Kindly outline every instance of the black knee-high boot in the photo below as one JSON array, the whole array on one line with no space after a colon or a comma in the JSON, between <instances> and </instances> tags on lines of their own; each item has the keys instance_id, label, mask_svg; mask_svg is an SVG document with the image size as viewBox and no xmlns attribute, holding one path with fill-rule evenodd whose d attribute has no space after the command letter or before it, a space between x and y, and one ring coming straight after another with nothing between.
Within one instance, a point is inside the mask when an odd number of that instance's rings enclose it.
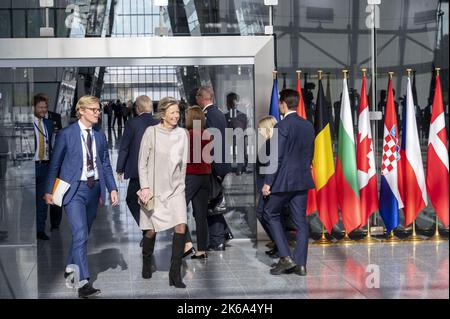
<instances>
[{"instance_id":1,"label":"black knee-high boot","mask_svg":"<svg viewBox=\"0 0 450 319\"><path fill-rule=\"evenodd\" d=\"M178 288L186 288L186 285L182 281L181 274L181 270L182 258L184 250L185 242L185 234L181 234L175 232L173 236L172 251L171 265L169 275L169 282L170 286L174 286Z\"/></svg>"},{"instance_id":2,"label":"black knee-high boot","mask_svg":"<svg viewBox=\"0 0 450 319\"><path fill-rule=\"evenodd\" d=\"M144 236L143 241L142 253L143 257L143 261L142 276L144 279L148 279L152 277L151 264L151 257L153 253L155 244L156 236L154 236L150 238Z\"/></svg>"}]
</instances>

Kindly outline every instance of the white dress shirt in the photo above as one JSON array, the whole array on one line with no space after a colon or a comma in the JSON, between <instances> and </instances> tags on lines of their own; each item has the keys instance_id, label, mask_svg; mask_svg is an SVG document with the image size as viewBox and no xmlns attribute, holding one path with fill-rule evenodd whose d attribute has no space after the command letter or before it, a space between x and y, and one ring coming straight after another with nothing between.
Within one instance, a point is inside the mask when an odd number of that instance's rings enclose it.
<instances>
[{"instance_id":1,"label":"white dress shirt","mask_svg":"<svg viewBox=\"0 0 450 319\"><path fill-rule=\"evenodd\" d=\"M40 161L39 156L39 138L42 133L43 133L44 137L44 156L43 160L49 160L49 152L48 133L43 119L41 119L41 123L43 131L44 132L40 132L38 128L39 126L39 120L40 119L35 116L34 117L34 128L36 143L36 147L34 159L36 161Z\"/></svg>"},{"instance_id":2,"label":"white dress shirt","mask_svg":"<svg viewBox=\"0 0 450 319\"><path fill-rule=\"evenodd\" d=\"M87 143L87 137L88 135L86 129L89 129L80 122L82 121L78 121L78 125L80 126L81 131L83 135L83 138L80 136L82 146L83 156L83 166L82 173L80 179L82 181L87 181L87 148L88 150ZM96 148L96 144L93 132L93 128L91 126L90 131L92 139L93 164L94 164L95 179L98 180L99 178L97 165L96 160L96 156L97 152Z\"/></svg>"}]
</instances>

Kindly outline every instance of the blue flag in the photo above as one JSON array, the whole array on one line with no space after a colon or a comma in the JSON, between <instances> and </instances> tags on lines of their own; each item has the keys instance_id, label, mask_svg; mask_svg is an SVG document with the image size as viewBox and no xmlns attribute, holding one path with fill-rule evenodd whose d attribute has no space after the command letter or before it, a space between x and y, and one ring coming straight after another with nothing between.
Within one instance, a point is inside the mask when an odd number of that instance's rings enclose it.
<instances>
[{"instance_id":1,"label":"blue flag","mask_svg":"<svg viewBox=\"0 0 450 319\"><path fill-rule=\"evenodd\" d=\"M273 86L272 91L270 104L269 115L271 115L275 117L278 123L281 120L279 112L278 103L278 94L277 81L276 77L273 81Z\"/></svg>"}]
</instances>

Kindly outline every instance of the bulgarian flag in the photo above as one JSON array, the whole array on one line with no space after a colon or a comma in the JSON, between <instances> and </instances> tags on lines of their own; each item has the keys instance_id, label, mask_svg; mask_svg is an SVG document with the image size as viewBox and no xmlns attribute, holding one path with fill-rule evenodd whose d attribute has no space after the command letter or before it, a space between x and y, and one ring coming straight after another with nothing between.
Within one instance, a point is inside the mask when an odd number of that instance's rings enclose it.
<instances>
[{"instance_id":1,"label":"bulgarian flag","mask_svg":"<svg viewBox=\"0 0 450 319\"><path fill-rule=\"evenodd\" d=\"M316 107L314 116L315 140L315 145L313 161L313 167L315 182L315 187L317 198L317 208L319 217L327 231L331 233L333 226L337 223L339 219L337 203L337 193L335 175L334 161L332 147L330 120L330 115L327 111L325 98L321 79L319 79L319 86Z\"/></svg>"},{"instance_id":2,"label":"bulgarian flag","mask_svg":"<svg viewBox=\"0 0 450 319\"><path fill-rule=\"evenodd\" d=\"M377 178L373 147L373 143L370 125L368 101L366 91L366 77L365 73L363 75L358 120L357 158L358 179L360 196L361 212L361 226L366 225L368 219L374 212L378 210L378 199Z\"/></svg>"},{"instance_id":3,"label":"bulgarian flag","mask_svg":"<svg viewBox=\"0 0 450 319\"><path fill-rule=\"evenodd\" d=\"M449 158L447 142L447 135L445 125L445 120L439 73L436 76L436 84L433 101L430 127L428 145L426 181L429 198L437 214L445 227L449 227Z\"/></svg>"},{"instance_id":4,"label":"bulgarian flag","mask_svg":"<svg viewBox=\"0 0 450 319\"><path fill-rule=\"evenodd\" d=\"M347 80L344 76L343 83L343 88L340 113L339 133L338 142L338 156L336 166L336 183L339 190L338 195L339 205L341 210L342 218L345 230L349 233L361 225L360 203L360 199L357 172L355 146L353 126L350 103L347 84Z\"/></svg>"}]
</instances>

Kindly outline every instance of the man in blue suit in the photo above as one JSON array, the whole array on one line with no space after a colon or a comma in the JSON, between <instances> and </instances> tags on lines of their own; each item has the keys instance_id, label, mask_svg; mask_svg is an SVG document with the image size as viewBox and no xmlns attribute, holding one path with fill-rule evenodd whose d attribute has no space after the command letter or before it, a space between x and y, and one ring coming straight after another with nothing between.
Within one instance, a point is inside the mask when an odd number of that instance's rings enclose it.
<instances>
[{"instance_id":1,"label":"man in blue suit","mask_svg":"<svg viewBox=\"0 0 450 319\"><path fill-rule=\"evenodd\" d=\"M225 141L225 130L227 126L225 115L220 111L218 107L213 104L214 100L214 92L211 86L203 86L198 89L196 96L197 104L202 108L206 118L206 126L215 139L217 139L212 129L218 130L221 135L220 145L221 147L221 157L219 161L215 160L215 156L212 163L213 173L213 177L217 178L218 183L221 185L227 173L231 172L231 160L230 156L226 154ZM223 214L219 213L220 214L208 215L209 241L209 249L212 250L221 251L225 250L225 239L232 239L232 236ZM211 209L216 209L225 200L221 190L219 194L212 202L213 203ZM215 141L213 152L216 153L216 143ZM227 208L222 207L223 213Z\"/></svg>"},{"instance_id":2,"label":"man in blue suit","mask_svg":"<svg viewBox=\"0 0 450 319\"><path fill-rule=\"evenodd\" d=\"M48 101L45 96L38 94L33 97L34 115L35 149L35 154L34 158L35 162L36 193L36 238L42 240L48 240L49 238L45 232L45 228L47 217L48 206L43 197L45 192L45 184L50 162L52 143L54 128L53 122L45 117L48 111Z\"/></svg>"},{"instance_id":3,"label":"man in blue suit","mask_svg":"<svg viewBox=\"0 0 450 319\"><path fill-rule=\"evenodd\" d=\"M72 242L67 261L67 265L78 265L80 279L78 292L79 298L86 298L99 294L100 290L93 287L89 282L90 273L88 269L87 254L87 242L89 233L96 215L98 204L104 204L106 200L106 188L110 192L112 206L118 205L118 193L109 159L107 139L103 132L97 131L92 127L98 122L101 113L99 99L93 96L82 96L76 106L78 121L60 131L57 136L47 179L45 197L47 204L53 204L52 195L53 185L57 177L71 185L63 199L63 204L72 233ZM68 281L73 278L75 270L67 266L64 275Z\"/></svg>"},{"instance_id":4,"label":"man in blue suit","mask_svg":"<svg viewBox=\"0 0 450 319\"><path fill-rule=\"evenodd\" d=\"M136 105L138 116L130 119L126 122L124 132L121 140L116 169L119 180L126 179L130 179L128 187L126 201L131 213L137 224L139 227L140 210L140 206L138 203L138 197L136 193L140 188L138 169L139 150L143 134L148 127L159 124L158 120L154 119L152 115L153 105L151 99L147 96L143 95L136 98Z\"/></svg>"},{"instance_id":5,"label":"man in blue suit","mask_svg":"<svg viewBox=\"0 0 450 319\"><path fill-rule=\"evenodd\" d=\"M272 236L276 244L280 258L279 262L269 271L273 275L278 275L283 273L295 271L298 275L305 276L309 233L309 229L306 216L307 191L315 186L311 174L311 167L314 151L314 140L315 136L314 129L311 123L297 115L296 110L299 100L299 95L296 90L286 89L280 92L279 106L280 114L284 116L282 120L273 127L278 131L278 165L274 174L266 174L262 192L265 197L263 214L269 224ZM297 230L296 239L297 243L292 256L291 254L286 236L280 220L282 209L288 203L290 208L292 220Z\"/></svg>"}]
</instances>

